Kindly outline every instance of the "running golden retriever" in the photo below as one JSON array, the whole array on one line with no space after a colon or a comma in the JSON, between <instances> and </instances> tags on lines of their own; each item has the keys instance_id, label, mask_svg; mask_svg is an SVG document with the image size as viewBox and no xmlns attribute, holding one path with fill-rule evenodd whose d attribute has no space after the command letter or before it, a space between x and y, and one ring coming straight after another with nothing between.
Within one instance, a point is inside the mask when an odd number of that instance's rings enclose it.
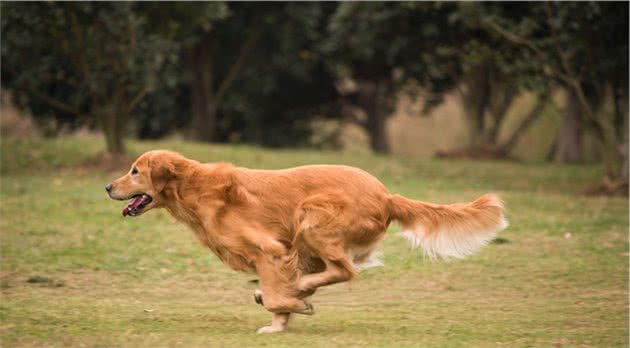
<instances>
[{"instance_id":1,"label":"running golden retriever","mask_svg":"<svg viewBox=\"0 0 630 348\"><path fill-rule=\"evenodd\" d=\"M313 294L318 287L350 280L359 269L381 264L374 257L374 252L383 238L390 223L396 220L404 229L403 235L432 258L461 258L473 253L493 239L496 234L507 226L501 200L495 195L489 193L469 204L436 205L409 199L389 192L379 180L362 170L353 167L333 165L314 165L282 170L259 170L243 168L224 163L203 164L171 151L157 150L140 155L127 174L108 185L106 189L111 199L132 201L122 211L123 216L138 216L153 208L165 208L178 220L190 226L202 244L211 249L222 261L233 269L258 273L260 289L255 294L256 301L273 313L272 325L259 328L259 334L286 331L290 313L313 314L313 307L305 299Z\"/></svg>"}]
</instances>

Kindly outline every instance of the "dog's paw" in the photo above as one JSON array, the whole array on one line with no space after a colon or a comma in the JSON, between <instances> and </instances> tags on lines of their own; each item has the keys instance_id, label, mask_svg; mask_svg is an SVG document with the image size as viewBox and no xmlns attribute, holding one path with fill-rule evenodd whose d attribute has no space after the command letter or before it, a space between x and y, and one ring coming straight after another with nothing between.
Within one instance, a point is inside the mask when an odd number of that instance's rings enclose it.
<instances>
[{"instance_id":1,"label":"dog's paw","mask_svg":"<svg viewBox=\"0 0 630 348\"><path fill-rule=\"evenodd\" d=\"M254 299L257 304L265 306L264 305L263 299L262 295L262 291L260 289L256 289L254 293Z\"/></svg>"},{"instance_id":2,"label":"dog's paw","mask_svg":"<svg viewBox=\"0 0 630 348\"><path fill-rule=\"evenodd\" d=\"M286 331L286 327L276 326L270 325L272 326L266 326L262 327L257 330L257 334L265 334L276 333Z\"/></svg>"}]
</instances>

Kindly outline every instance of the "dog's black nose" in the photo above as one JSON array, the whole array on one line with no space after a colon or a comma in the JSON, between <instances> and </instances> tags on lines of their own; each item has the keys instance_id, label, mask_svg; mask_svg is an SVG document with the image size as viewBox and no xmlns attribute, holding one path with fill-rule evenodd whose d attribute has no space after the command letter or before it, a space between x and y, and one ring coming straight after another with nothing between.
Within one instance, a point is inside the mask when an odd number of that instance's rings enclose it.
<instances>
[{"instance_id":1,"label":"dog's black nose","mask_svg":"<svg viewBox=\"0 0 630 348\"><path fill-rule=\"evenodd\" d=\"M106 185L105 189L108 193L109 192L112 190L112 185L111 183L107 185Z\"/></svg>"}]
</instances>

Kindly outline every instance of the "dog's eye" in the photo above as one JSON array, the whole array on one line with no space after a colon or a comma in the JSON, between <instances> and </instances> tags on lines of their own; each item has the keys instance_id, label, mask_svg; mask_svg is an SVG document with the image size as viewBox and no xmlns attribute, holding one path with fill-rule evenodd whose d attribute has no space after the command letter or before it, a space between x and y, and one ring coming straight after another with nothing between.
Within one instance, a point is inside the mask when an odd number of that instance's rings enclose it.
<instances>
[{"instance_id":1,"label":"dog's eye","mask_svg":"<svg viewBox=\"0 0 630 348\"><path fill-rule=\"evenodd\" d=\"M133 167L135 168L132 168L131 174L133 175L138 174L138 172L137 168Z\"/></svg>"}]
</instances>

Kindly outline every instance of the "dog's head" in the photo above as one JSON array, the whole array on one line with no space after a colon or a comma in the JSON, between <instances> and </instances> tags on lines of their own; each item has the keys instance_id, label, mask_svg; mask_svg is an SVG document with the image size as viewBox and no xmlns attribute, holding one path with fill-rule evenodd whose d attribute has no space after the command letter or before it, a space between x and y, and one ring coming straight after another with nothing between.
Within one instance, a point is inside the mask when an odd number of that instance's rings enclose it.
<instances>
[{"instance_id":1,"label":"dog's head","mask_svg":"<svg viewBox=\"0 0 630 348\"><path fill-rule=\"evenodd\" d=\"M186 160L184 157L174 152L161 150L147 152L140 156L133 164L127 174L115 180L106 186L106 190L110 198L117 200L131 200L122 212L123 216L138 216L151 209L161 205L163 198L162 192L170 181L176 178L179 169Z\"/></svg>"}]
</instances>

